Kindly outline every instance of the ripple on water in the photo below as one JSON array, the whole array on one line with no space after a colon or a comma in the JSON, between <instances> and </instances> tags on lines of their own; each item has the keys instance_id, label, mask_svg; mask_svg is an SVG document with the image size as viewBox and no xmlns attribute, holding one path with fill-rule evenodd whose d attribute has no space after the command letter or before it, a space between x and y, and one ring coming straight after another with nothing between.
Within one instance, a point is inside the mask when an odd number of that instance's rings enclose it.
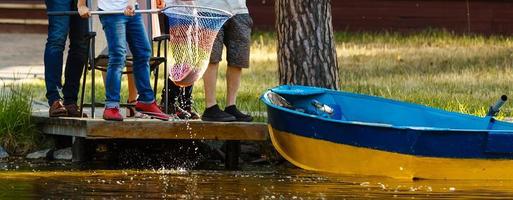
<instances>
[{"instance_id":1,"label":"ripple on water","mask_svg":"<svg viewBox=\"0 0 513 200\"><path fill-rule=\"evenodd\" d=\"M14 171L0 172L0 198L73 198L120 198L124 199L159 198L237 198L260 199L359 199L363 198L378 199L394 198L403 199L431 199L435 198L452 199L468 198L473 199L509 199L513 198L513 181L459 181L437 180L422 180L416 181L400 180L378 177L362 177L315 173L303 170L281 167L274 169L244 171L188 170L184 168L134 171L126 170L100 171L38 171L34 172Z\"/></svg>"}]
</instances>

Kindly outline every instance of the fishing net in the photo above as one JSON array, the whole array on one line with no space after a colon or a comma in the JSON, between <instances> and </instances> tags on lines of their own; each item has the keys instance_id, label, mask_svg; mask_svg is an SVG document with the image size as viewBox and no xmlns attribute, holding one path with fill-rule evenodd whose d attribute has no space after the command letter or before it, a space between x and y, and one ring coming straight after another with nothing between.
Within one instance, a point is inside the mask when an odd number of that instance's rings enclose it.
<instances>
[{"instance_id":1,"label":"fishing net","mask_svg":"<svg viewBox=\"0 0 513 200\"><path fill-rule=\"evenodd\" d=\"M212 8L186 5L188 6L175 6L167 8L164 12L169 17L169 24L170 40L169 44L171 55L171 64L169 70L169 74L170 78L176 85L184 87L192 85L196 81L202 76L208 66L212 47L218 32L226 21L232 16L229 12Z\"/></svg>"}]
</instances>

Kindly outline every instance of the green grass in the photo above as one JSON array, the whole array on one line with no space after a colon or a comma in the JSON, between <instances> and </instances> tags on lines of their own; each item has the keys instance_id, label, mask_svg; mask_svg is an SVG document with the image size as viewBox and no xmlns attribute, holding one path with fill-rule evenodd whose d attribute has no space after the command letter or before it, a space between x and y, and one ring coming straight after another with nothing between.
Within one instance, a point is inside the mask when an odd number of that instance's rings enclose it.
<instances>
[{"instance_id":1,"label":"green grass","mask_svg":"<svg viewBox=\"0 0 513 200\"><path fill-rule=\"evenodd\" d=\"M38 132L34 124L31 120L32 106L31 108L32 100L32 95L30 87L24 85L14 84L6 85L0 86L0 146L3 146L10 154L17 155L21 155L27 153L41 143L42 137Z\"/></svg>"},{"instance_id":2,"label":"green grass","mask_svg":"<svg viewBox=\"0 0 513 200\"><path fill-rule=\"evenodd\" d=\"M495 101L501 95L510 93L512 89L513 42L512 38L495 36L490 37L462 35L455 35L445 32L428 31L406 36L397 34L337 34L338 53L340 64L341 85L343 90L381 96L413 102L449 110L479 115L485 115L489 105ZM512 116L511 106L507 105L501 116Z\"/></svg>"},{"instance_id":3,"label":"green grass","mask_svg":"<svg viewBox=\"0 0 513 200\"><path fill-rule=\"evenodd\" d=\"M428 30L420 33L405 35L394 33L357 33L337 32L335 36L338 56L342 89L347 91L374 95L427 105L448 110L480 115L484 115L489 105L495 101L500 95L510 93L513 88L513 38L497 36L488 37L475 35L457 35L442 31ZM252 111L259 121L265 121L263 114L265 108L258 99L259 95L267 89L276 86L278 82L276 47L276 35L268 32L254 32L253 37L253 42L251 50L251 67L243 72L241 88L239 92L238 104L243 110ZM218 99L223 107L226 92L225 79L226 62L222 61L218 81ZM204 108L203 82L199 81L195 86L193 95L196 109L201 112ZM510 105L506 105L501 116L511 116L513 111ZM104 97L104 87L98 87L96 95L101 101ZM33 84L44 92L43 82L39 81ZM122 96L126 99L126 81ZM34 98L44 100L42 93ZM102 86L101 80L97 79L98 86Z\"/></svg>"}]
</instances>

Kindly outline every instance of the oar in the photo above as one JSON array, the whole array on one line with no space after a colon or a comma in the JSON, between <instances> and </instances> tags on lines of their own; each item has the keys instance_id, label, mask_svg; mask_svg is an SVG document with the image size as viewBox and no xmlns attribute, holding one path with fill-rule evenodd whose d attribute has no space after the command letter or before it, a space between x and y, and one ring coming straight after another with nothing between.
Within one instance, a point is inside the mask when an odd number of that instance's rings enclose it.
<instances>
[{"instance_id":1,"label":"oar","mask_svg":"<svg viewBox=\"0 0 513 200\"><path fill-rule=\"evenodd\" d=\"M506 95L502 95L500 99L492 106L490 108L487 114L487 116L493 117L494 116L499 112L501 107L504 105L507 100L508 99Z\"/></svg>"}]
</instances>

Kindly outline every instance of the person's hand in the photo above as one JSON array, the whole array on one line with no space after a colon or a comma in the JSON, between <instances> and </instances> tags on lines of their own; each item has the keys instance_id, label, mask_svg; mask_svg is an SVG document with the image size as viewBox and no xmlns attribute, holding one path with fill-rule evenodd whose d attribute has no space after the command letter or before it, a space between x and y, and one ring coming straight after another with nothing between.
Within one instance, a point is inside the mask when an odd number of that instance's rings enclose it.
<instances>
[{"instance_id":1,"label":"person's hand","mask_svg":"<svg viewBox=\"0 0 513 200\"><path fill-rule=\"evenodd\" d=\"M87 18L91 16L91 14L89 8L86 6L79 6L78 9L79 15L83 18Z\"/></svg>"},{"instance_id":2,"label":"person's hand","mask_svg":"<svg viewBox=\"0 0 513 200\"><path fill-rule=\"evenodd\" d=\"M158 9L162 9L165 8L166 5L164 0L156 0L157 7Z\"/></svg>"},{"instance_id":3,"label":"person's hand","mask_svg":"<svg viewBox=\"0 0 513 200\"><path fill-rule=\"evenodd\" d=\"M124 13L124 15L127 16L133 16L135 15L135 11L134 6L130 5L129 5L125 8Z\"/></svg>"}]
</instances>

